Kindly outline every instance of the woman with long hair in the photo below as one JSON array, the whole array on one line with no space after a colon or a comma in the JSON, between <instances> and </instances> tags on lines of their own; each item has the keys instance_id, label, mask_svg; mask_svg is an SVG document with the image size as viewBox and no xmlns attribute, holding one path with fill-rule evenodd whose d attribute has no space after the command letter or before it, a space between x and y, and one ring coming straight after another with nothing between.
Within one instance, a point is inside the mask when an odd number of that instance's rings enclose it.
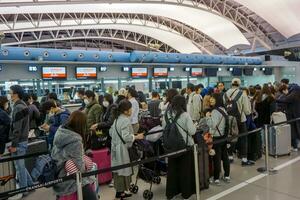
<instances>
[{"instance_id":1,"label":"woman with long hair","mask_svg":"<svg viewBox=\"0 0 300 200\"><path fill-rule=\"evenodd\" d=\"M130 101L126 100L122 100L118 105L115 115L115 120L110 130L110 135L112 139L111 144L111 151L112 167L116 166L130 163L128 148L130 148L135 140L141 139L145 138L143 134L139 134L135 135L133 128L131 124L130 118L132 114L132 105ZM131 177L133 174L133 170L129 167L130 168L121 169L113 172L114 186L116 193L115 197L122 200L127 198L131 196L131 194L126 193L129 189L131 181Z\"/></svg>"},{"instance_id":2,"label":"woman with long hair","mask_svg":"<svg viewBox=\"0 0 300 200\"><path fill-rule=\"evenodd\" d=\"M58 176L63 177L70 173L67 171L66 163L71 161L76 167L76 169L82 173L86 172L90 170L84 156L84 151L86 143L86 129L87 119L86 114L80 111L74 111L70 116L67 122L63 125L59 127L54 138L53 147L51 156L56 163L57 167L59 170ZM56 195L60 197L72 194L77 191L77 187L76 180L70 180L65 182L54 185L53 189ZM97 200L96 194L90 185L93 182L88 178L83 178L82 184L83 200Z\"/></svg>"},{"instance_id":3,"label":"woman with long hair","mask_svg":"<svg viewBox=\"0 0 300 200\"><path fill-rule=\"evenodd\" d=\"M269 124L270 122L272 113L275 111L275 97L272 93L268 85L269 84L264 84L261 90L257 96L255 100L255 110L257 111L258 115L257 119L255 121L257 127L259 128L263 126L265 124Z\"/></svg>"},{"instance_id":4,"label":"woman with long hair","mask_svg":"<svg viewBox=\"0 0 300 200\"><path fill-rule=\"evenodd\" d=\"M188 198L195 193L195 176L193 168L193 156L192 152L187 152L177 157L168 159L168 168L167 179L166 194L167 199L171 199L180 194L184 199L188 199ZM163 118L163 128L167 126L165 125L176 119L176 125L181 136L188 146L194 145L194 141L192 137L196 133L196 128L190 116L186 110L186 100L182 95L177 95L172 97L171 103Z\"/></svg>"},{"instance_id":5,"label":"woman with long hair","mask_svg":"<svg viewBox=\"0 0 300 200\"><path fill-rule=\"evenodd\" d=\"M228 114L224 108L222 95L219 93L215 93L211 95L210 100L210 109L212 110L206 113L206 117L207 123L210 129L210 133L212 136L214 141L222 140L223 139L227 138L228 134L228 130L226 130L226 122L226 118L228 118ZM226 142L222 142L215 145L213 147L215 151L215 154L212 159L213 159L214 173L214 182L217 186L218 185L220 184L221 162L222 161L223 161L223 165L224 173L223 179L226 183L230 182L230 166L229 157L227 149L227 144Z\"/></svg>"}]
</instances>

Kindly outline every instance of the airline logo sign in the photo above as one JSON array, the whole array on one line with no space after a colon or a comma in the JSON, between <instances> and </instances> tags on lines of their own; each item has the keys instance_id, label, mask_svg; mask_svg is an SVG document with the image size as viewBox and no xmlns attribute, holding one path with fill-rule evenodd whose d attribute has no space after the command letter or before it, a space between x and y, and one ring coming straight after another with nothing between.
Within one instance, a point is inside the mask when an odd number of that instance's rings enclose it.
<instances>
[{"instance_id":1,"label":"airline logo sign","mask_svg":"<svg viewBox=\"0 0 300 200\"><path fill-rule=\"evenodd\" d=\"M168 76L168 68L154 68L154 75L153 73L154 77L164 77Z\"/></svg>"},{"instance_id":2,"label":"airline logo sign","mask_svg":"<svg viewBox=\"0 0 300 200\"><path fill-rule=\"evenodd\" d=\"M148 73L147 68L132 68L132 77L147 77L148 75Z\"/></svg>"},{"instance_id":3,"label":"airline logo sign","mask_svg":"<svg viewBox=\"0 0 300 200\"><path fill-rule=\"evenodd\" d=\"M45 79L58 78L58 79L62 78L66 78L66 68L64 67L43 67L43 78Z\"/></svg>"},{"instance_id":4,"label":"airline logo sign","mask_svg":"<svg viewBox=\"0 0 300 200\"><path fill-rule=\"evenodd\" d=\"M77 78L83 78L87 77L92 78L97 78L97 75L96 68L77 68L77 72L76 74Z\"/></svg>"}]
</instances>

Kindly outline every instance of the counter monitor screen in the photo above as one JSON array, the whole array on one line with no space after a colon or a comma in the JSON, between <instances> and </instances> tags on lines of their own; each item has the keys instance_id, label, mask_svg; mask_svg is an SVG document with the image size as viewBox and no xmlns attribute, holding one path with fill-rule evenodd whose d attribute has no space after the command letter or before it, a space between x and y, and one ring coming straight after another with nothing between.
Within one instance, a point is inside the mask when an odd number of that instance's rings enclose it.
<instances>
[{"instance_id":1,"label":"counter monitor screen","mask_svg":"<svg viewBox=\"0 0 300 200\"><path fill-rule=\"evenodd\" d=\"M253 76L253 74L254 68L245 68L244 71L244 75L247 76Z\"/></svg>"},{"instance_id":2,"label":"counter monitor screen","mask_svg":"<svg viewBox=\"0 0 300 200\"><path fill-rule=\"evenodd\" d=\"M154 68L153 75L153 77L168 77L168 68Z\"/></svg>"},{"instance_id":3,"label":"counter monitor screen","mask_svg":"<svg viewBox=\"0 0 300 200\"><path fill-rule=\"evenodd\" d=\"M76 70L76 78L79 79L84 79L82 80L89 79L97 79L97 71L96 67L77 67Z\"/></svg>"},{"instance_id":4,"label":"counter monitor screen","mask_svg":"<svg viewBox=\"0 0 300 200\"><path fill-rule=\"evenodd\" d=\"M66 67L43 67L42 70L42 78L48 80L53 80L66 79L67 77L66 71Z\"/></svg>"},{"instance_id":5,"label":"counter monitor screen","mask_svg":"<svg viewBox=\"0 0 300 200\"><path fill-rule=\"evenodd\" d=\"M148 76L148 69L146 68L132 68L131 71L131 77L134 78L147 78Z\"/></svg>"},{"instance_id":6,"label":"counter monitor screen","mask_svg":"<svg viewBox=\"0 0 300 200\"><path fill-rule=\"evenodd\" d=\"M209 77L216 77L217 76L218 68L206 68L205 71L205 75Z\"/></svg>"},{"instance_id":7,"label":"counter monitor screen","mask_svg":"<svg viewBox=\"0 0 300 200\"><path fill-rule=\"evenodd\" d=\"M263 70L264 75L272 75L273 70L271 69L273 68L265 68L264 72Z\"/></svg>"},{"instance_id":8,"label":"counter monitor screen","mask_svg":"<svg viewBox=\"0 0 300 200\"><path fill-rule=\"evenodd\" d=\"M242 68L233 68L232 75L235 76L242 76Z\"/></svg>"},{"instance_id":9,"label":"counter monitor screen","mask_svg":"<svg viewBox=\"0 0 300 200\"><path fill-rule=\"evenodd\" d=\"M191 68L191 76L195 77L199 76L203 76L203 69L201 68Z\"/></svg>"}]
</instances>

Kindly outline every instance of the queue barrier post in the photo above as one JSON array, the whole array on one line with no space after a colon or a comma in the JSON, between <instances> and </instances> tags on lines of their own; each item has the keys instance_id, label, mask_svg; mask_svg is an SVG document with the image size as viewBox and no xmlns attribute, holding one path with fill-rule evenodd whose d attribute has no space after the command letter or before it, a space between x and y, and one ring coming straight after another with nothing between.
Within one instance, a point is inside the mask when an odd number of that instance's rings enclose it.
<instances>
[{"instance_id":1,"label":"queue barrier post","mask_svg":"<svg viewBox=\"0 0 300 200\"><path fill-rule=\"evenodd\" d=\"M82 187L82 176L80 171L76 172L76 177L77 193L77 199L79 200L83 200Z\"/></svg>"},{"instance_id":2,"label":"queue barrier post","mask_svg":"<svg viewBox=\"0 0 300 200\"><path fill-rule=\"evenodd\" d=\"M200 177L199 168L198 153L198 146L196 143L193 147L194 156L194 160L195 174L196 191L196 199L199 200L200 200Z\"/></svg>"}]
</instances>

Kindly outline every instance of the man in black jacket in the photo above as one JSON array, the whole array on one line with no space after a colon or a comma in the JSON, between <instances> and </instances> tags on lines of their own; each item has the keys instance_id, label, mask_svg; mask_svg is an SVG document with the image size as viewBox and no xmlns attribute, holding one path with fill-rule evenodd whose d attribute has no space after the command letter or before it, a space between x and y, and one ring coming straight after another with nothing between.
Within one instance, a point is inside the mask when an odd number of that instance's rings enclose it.
<instances>
[{"instance_id":1,"label":"man in black jacket","mask_svg":"<svg viewBox=\"0 0 300 200\"><path fill-rule=\"evenodd\" d=\"M14 85L10 87L10 91L11 99L13 103L12 117L12 121L10 135L9 137L12 142L11 146L8 149L10 153L14 156L26 155L28 141L29 127L29 111L27 106L25 102L21 100L24 94L22 87L18 85ZM25 167L24 159L20 159L14 161L16 172L20 187L27 187L33 184L32 178Z\"/></svg>"}]
</instances>

